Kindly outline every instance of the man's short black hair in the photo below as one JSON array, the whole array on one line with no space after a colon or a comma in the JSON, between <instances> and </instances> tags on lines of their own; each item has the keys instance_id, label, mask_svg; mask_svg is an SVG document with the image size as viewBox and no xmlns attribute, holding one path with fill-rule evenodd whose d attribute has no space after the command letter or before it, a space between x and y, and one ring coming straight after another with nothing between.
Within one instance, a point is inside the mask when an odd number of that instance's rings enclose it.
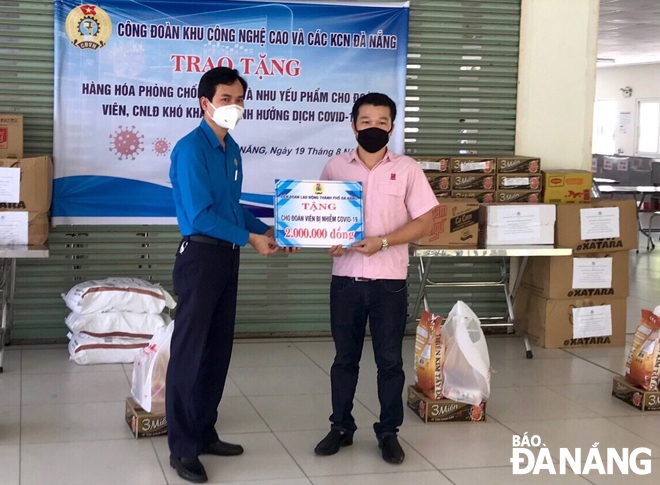
<instances>
[{"instance_id":1,"label":"man's short black hair","mask_svg":"<svg viewBox=\"0 0 660 485\"><path fill-rule=\"evenodd\" d=\"M355 123L359 115L359 108L364 105L381 106L389 107L390 109L391 121L394 122L397 112L396 105L392 99L386 95L381 93L369 93L359 98L354 104L352 110L352 122Z\"/></svg>"},{"instance_id":2,"label":"man's short black hair","mask_svg":"<svg viewBox=\"0 0 660 485\"><path fill-rule=\"evenodd\" d=\"M246 80L241 77L236 69L232 69L225 67L217 67L206 72L201 79L198 86L198 98L206 97L210 101L212 101L218 84L230 85L239 80L243 88L245 94L248 86Z\"/></svg>"}]
</instances>

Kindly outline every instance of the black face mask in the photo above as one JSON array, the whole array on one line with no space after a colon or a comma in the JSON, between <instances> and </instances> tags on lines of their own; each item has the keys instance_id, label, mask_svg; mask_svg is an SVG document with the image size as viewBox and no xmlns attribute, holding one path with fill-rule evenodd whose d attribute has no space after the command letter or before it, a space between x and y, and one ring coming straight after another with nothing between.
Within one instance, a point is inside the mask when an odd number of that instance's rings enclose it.
<instances>
[{"instance_id":1,"label":"black face mask","mask_svg":"<svg viewBox=\"0 0 660 485\"><path fill-rule=\"evenodd\" d=\"M369 153L376 153L386 146L389 140L389 132L377 127L372 127L358 131L357 140L360 146Z\"/></svg>"}]
</instances>

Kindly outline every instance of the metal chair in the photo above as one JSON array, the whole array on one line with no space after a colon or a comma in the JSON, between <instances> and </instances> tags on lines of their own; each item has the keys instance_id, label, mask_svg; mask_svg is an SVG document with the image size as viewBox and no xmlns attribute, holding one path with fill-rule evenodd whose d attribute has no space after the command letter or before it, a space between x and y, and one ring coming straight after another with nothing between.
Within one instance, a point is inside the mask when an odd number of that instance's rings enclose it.
<instances>
[{"instance_id":1,"label":"metal chair","mask_svg":"<svg viewBox=\"0 0 660 485\"><path fill-rule=\"evenodd\" d=\"M653 227L653 222L656 217L660 217L660 211L655 211L651 216L649 220L648 230L647 247L647 251L655 249L655 245L652 239Z\"/></svg>"}]
</instances>

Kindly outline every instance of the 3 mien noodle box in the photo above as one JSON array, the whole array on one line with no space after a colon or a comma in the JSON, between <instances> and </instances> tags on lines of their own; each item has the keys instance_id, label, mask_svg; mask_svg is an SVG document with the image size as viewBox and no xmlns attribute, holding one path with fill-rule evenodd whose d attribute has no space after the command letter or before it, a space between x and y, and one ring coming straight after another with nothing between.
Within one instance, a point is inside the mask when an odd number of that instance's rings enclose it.
<instances>
[{"instance_id":1,"label":"3 mien noodle box","mask_svg":"<svg viewBox=\"0 0 660 485\"><path fill-rule=\"evenodd\" d=\"M543 202L557 204L572 204L589 202L591 197L592 183L592 173L588 171L576 170L555 170L553 171L543 171L543 177L544 197Z\"/></svg>"},{"instance_id":2,"label":"3 mien noodle box","mask_svg":"<svg viewBox=\"0 0 660 485\"><path fill-rule=\"evenodd\" d=\"M623 376L618 376L613 379L612 397L613 396L643 411L660 411L660 391L650 392L642 389L630 383Z\"/></svg>"},{"instance_id":3,"label":"3 mien noodle box","mask_svg":"<svg viewBox=\"0 0 660 485\"><path fill-rule=\"evenodd\" d=\"M126 406L125 419L132 433L135 438L150 437L167 434L167 422L165 414L155 414L149 413L136 404L132 397L126 398Z\"/></svg>"},{"instance_id":4,"label":"3 mien noodle box","mask_svg":"<svg viewBox=\"0 0 660 485\"><path fill-rule=\"evenodd\" d=\"M10 114L0 114L0 158L19 158L23 157L23 115Z\"/></svg>"},{"instance_id":5,"label":"3 mien noodle box","mask_svg":"<svg viewBox=\"0 0 660 485\"><path fill-rule=\"evenodd\" d=\"M433 422L455 422L462 421L475 422L486 421L486 410L487 400L478 405L474 405L462 403L447 399L435 400L430 399L412 385L408 387L407 405L411 409L426 423Z\"/></svg>"},{"instance_id":6,"label":"3 mien noodle box","mask_svg":"<svg viewBox=\"0 0 660 485\"><path fill-rule=\"evenodd\" d=\"M513 156L508 157L499 157L497 160L497 173L531 173L536 174L540 173L541 161L539 157Z\"/></svg>"},{"instance_id":7,"label":"3 mien noodle box","mask_svg":"<svg viewBox=\"0 0 660 485\"><path fill-rule=\"evenodd\" d=\"M443 173L450 173L450 157L413 157L419 163L421 170L429 171L433 171Z\"/></svg>"},{"instance_id":8,"label":"3 mien noodle box","mask_svg":"<svg viewBox=\"0 0 660 485\"><path fill-rule=\"evenodd\" d=\"M474 173L458 174L453 173L451 176L451 187L452 191L459 190L495 190L496 176L494 175Z\"/></svg>"},{"instance_id":9,"label":"3 mien noodle box","mask_svg":"<svg viewBox=\"0 0 660 485\"><path fill-rule=\"evenodd\" d=\"M495 201L495 191L477 191L461 190L451 191L451 197L459 199L474 199L481 203L491 203Z\"/></svg>"},{"instance_id":10,"label":"3 mien noodle box","mask_svg":"<svg viewBox=\"0 0 660 485\"><path fill-rule=\"evenodd\" d=\"M538 204L541 200L541 193L537 190L506 190L504 191L497 191L495 194L495 198L494 202L499 203L531 203Z\"/></svg>"},{"instance_id":11,"label":"3 mien noodle box","mask_svg":"<svg viewBox=\"0 0 660 485\"><path fill-rule=\"evenodd\" d=\"M495 158L467 157L453 157L451 160L451 172L455 174L467 173L495 174Z\"/></svg>"},{"instance_id":12,"label":"3 mien noodle box","mask_svg":"<svg viewBox=\"0 0 660 485\"><path fill-rule=\"evenodd\" d=\"M0 203L0 209L5 210L27 210L33 212L46 212L50 210L52 196L53 170L52 159L48 156L41 156L39 157L13 159L0 159L0 167L12 168L16 168L20 169L20 201L17 203Z\"/></svg>"},{"instance_id":13,"label":"3 mien noodle box","mask_svg":"<svg viewBox=\"0 0 660 485\"><path fill-rule=\"evenodd\" d=\"M439 205L432 210L433 220L433 228L431 233L418 241L418 245L426 245L460 247L477 247L478 241L479 219L479 205L476 200L464 199L438 198Z\"/></svg>"},{"instance_id":14,"label":"3 mien noodle box","mask_svg":"<svg viewBox=\"0 0 660 485\"><path fill-rule=\"evenodd\" d=\"M504 173L506 174L499 174L497 181L497 191L505 191L509 190L516 191L526 190L531 191L536 191L541 190L541 174L528 174L514 173L510 174Z\"/></svg>"},{"instance_id":15,"label":"3 mien noodle box","mask_svg":"<svg viewBox=\"0 0 660 485\"><path fill-rule=\"evenodd\" d=\"M555 217L555 206L543 204L500 204L496 205L482 205L480 212L480 241L487 245L552 245L554 241Z\"/></svg>"},{"instance_id":16,"label":"3 mien noodle box","mask_svg":"<svg viewBox=\"0 0 660 485\"><path fill-rule=\"evenodd\" d=\"M424 172L431 187L435 193L449 191L451 187L451 176L448 174L440 172Z\"/></svg>"},{"instance_id":17,"label":"3 mien noodle box","mask_svg":"<svg viewBox=\"0 0 660 485\"><path fill-rule=\"evenodd\" d=\"M597 199L588 204L557 204L557 228L555 242L558 247L572 248L575 254L601 252L626 251L638 248L636 209L634 200L611 200Z\"/></svg>"},{"instance_id":18,"label":"3 mien noodle box","mask_svg":"<svg viewBox=\"0 0 660 485\"><path fill-rule=\"evenodd\" d=\"M576 256L542 257L529 258L522 277L522 286L537 295L549 299L563 299L593 297L609 298L616 299L629 297L629 260L627 252L620 252L600 253Z\"/></svg>"},{"instance_id":19,"label":"3 mien noodle box","mask_svg":"<svg viewBox=\"0 0 660 485\"><path fill-rule=\"evenodd\" d=\"M542 298L524 287L519 290L514 303L514 312L517 323L526 334L531 342L538 346L551 349L566 347L623 347L625 343L627 308L627 298L616 299L600 297L565 299L558 300Z\"/></svg>"}]
</instances>

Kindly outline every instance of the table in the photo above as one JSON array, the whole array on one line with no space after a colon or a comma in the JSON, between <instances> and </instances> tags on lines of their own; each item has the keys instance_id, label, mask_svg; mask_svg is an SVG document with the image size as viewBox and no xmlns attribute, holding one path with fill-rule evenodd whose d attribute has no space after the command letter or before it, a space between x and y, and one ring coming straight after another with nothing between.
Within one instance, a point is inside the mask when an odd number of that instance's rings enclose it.
<instances>
[{"instance_id":1,"label":"table","mask_svg":"<svg viewBox=\"0 0 660 485\"><path fill-rule=\"evenodd\" d=\"M647 197L655 195L660 196L660 187L650 186L614 186L604 185L599 187L599 191L604 194L617 195L631 195L635 198L636 204L636 213L638 228L639 231L650 240L651 244L654 249L655 245L651 238L651 228L645 230L642 226L639 215L642 210L644 204Z\"/></svg>"},{"instance_id":2,"label":"table","mask_svg":"<svg viewBox=\"0 0 660 485\"><path fill-rule=\"evenodd\" d=\"M598 198L602 196L600 190L600 186L605 185L618 185L621 183L615 179L601 178L597 177L593 177L592 182L593 182L592 191L593 197Z\"/></svg>"},{"instance_id":3,"label":"table","mask_svg":"<svg viewBox=\"0 0 660 485\"><path fill-rule=\"evenodd\" d=\"M0 290L2 301L2 311L0 331L0 374L3 370L4 347L9 338L9 334L13 326L13 310L16 267L16 260L27 258L49 258L49 250L47 246L0 246Z\"/></svg>"},{"instance_id":4,"label":"table","mask_svg":"<svg viewBox=\"0 0 660 485\"><path fill-rule=\"evenodd\" d=\"M554 256L569 256L573 253L571 248L556 248L552 246L493 246L474 249L461 249L436 246L420 246L411 244L409 248L411 256L419 259L419 275L420 281L415 300L414 309L410 317L412 321L416 320L422 301L425 308L428 312L427 288L458 287L501 287L504 292L508 310L507 321L503 323L482 323L482 327L516 327L513 304L521 282L521 278L529 257ZM450 258L453 257L501 257L502 280L498 281L476 282L451 282L435 283L429 280L430 269L435 258ZM523 337L527 357L532 359L533 355L529 341L524 332L519 332ZM506 264L506 258L517 258L517 269L513 272ZM511 272L515 275L511 281Z\"/></svg>"}]
</instances>

